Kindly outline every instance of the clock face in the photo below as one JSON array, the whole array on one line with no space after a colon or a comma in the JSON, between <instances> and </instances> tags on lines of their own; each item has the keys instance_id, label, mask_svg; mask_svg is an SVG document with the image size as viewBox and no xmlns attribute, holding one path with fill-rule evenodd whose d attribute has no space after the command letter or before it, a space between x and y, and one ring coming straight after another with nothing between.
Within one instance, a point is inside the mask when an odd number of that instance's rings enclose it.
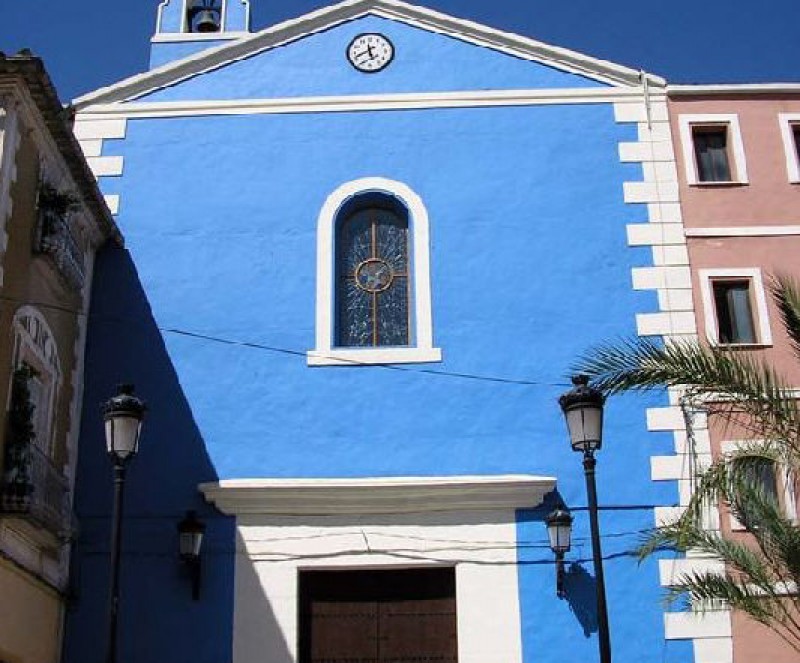
<instances>
[{"instance_id":1,"label":"clock face","mask_svg":"<svg viewBox=\"0 0 800 663\"><path fill-rule=\"evenodd\" d=\"M351 64L358 70L365 73L375 73L381 71L392 61L394 54L394 47L387 37L376 33L365 33L356 36L347 47L347 57Z\"/></svg>"}]
</instances>

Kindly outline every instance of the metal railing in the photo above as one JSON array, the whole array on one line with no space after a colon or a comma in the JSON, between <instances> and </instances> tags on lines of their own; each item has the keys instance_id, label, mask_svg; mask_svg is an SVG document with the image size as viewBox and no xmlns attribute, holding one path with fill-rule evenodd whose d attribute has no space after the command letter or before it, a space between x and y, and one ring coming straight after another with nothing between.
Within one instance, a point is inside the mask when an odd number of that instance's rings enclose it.
<instances>
[{"instance_id":1,"label":"metal railing","mask_svg":"<svg viewBox=\"0 0 800 663\"><path fill-rule=\"evenodd\" d=\"M17 514L33 521L57 536L62 536L69 532L71 519L69 504L69 485L62 473L53 463L51 459L34 444L28 444L23 448L18 448L7 454L3 485L0 489L0 512L7 514Z\"/></svg>"},{"instance_id":2,"label":"metal railing","mask_svg":"<svg viewBox=\"0 0 800 663\"><path fill-rule=\"evenodd\" d=\"M67 218L51 210L40 210L41 218L40 245L39 250L52 258L57 268L64 278L76 289L80 289L84 282L85 276L83 252L73 234Z\"/></svg>"}]
</instances>

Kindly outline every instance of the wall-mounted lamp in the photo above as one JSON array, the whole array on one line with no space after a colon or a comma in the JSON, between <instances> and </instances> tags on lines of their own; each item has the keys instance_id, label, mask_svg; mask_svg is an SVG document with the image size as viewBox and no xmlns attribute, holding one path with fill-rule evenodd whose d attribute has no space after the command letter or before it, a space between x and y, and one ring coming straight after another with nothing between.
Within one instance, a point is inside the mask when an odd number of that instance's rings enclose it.
<instances>
[{"instance_id":1,"label":"wall-mounted lamp","mask_svg":"<svg viewBox=\"0 0 800 663\"><path fill-rule=\"evenodd\" d=\"M201 569L201 561L200 552L206 525L198 519L195 511L189 510L184 518L177 526L179 537L179 555L182 562L187 565L191 575L192 585L192 600L198 600L200 593Z\"/></svg>"},{"instance_id":2,"label":"wall-mounted lamp","mask_svg":"<svg viewBox=\"0 0 800 663\"><path fill-rule=\"evenodd\" d=\"M556 557L557 587L557 594L558 598L564 598L565 594L564 587L564 554L570 550L571 544L571 536L573 519L569 512L558 507L545 518L550 542L550 546Z\"/></svg>"}]
</instances>

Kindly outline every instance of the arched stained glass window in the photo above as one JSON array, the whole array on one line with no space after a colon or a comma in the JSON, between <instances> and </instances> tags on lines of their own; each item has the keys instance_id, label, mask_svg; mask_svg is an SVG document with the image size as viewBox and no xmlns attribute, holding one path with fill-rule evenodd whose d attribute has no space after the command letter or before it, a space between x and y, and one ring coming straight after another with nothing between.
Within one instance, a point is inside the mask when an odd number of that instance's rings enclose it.
<instances>
[{"instance_id":1,"label":"arched stained glass window","mask_svg":"<svg viewBox=\"0 0 800 663\"><path fill-rule=\"evenodd\" d=\"M410 342L409 224L407 211L389 202L371 200L357 207L342 211L336 238L336 346L347 347L408 346Z\"/></svg>"}]
</instances>

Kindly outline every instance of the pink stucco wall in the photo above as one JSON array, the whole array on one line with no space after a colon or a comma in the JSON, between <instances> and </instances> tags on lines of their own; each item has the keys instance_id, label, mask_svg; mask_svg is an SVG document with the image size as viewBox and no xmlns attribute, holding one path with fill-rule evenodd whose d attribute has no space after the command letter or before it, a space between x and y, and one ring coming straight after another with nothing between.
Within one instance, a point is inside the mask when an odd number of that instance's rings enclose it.
<instances>
[{"instance_id":1,"label":"pink stucco wall","mask_svg":"<svg viewBox=\"0 0 800 663\"><path fill-rule=\"evenodd\" d=\"M800 113L800 95L673 96L669 101L671 125L678 170L679 187L684 225L691 235L692 229L737 227L800 226L800 184L790 184L786 164L786 155L778 117L779 113ZM769 296L769 277L773 274L792 275L800 281L800 233L787 227L786 233L778 236L736 236L686 237L693 284L693 297L700 338L706 339L705 315L698 272L703 269L745 269L760 268L767 293L768 316L773 342L770 346L750 349L780 368L790 384L800 386L800 362L795 356L784 332L777 309ZM742 135L749 183L738 185L688 185L678 117L682 114L737 114ZM800 657L770 630L753 622L736 612L732 619L734 663L796 663ZM711 425L712 451L718 455L721 439L733 439L731 430ZM722 531L737 538L748 535L730 532L727 514L722 514Z\"/></svg>"},{"instance_id":2,"label":"pink stucco wall","mask_svg":"<svg viewBox=\"0 0 800 663\"><path fill-rule=\"evenodd\" d=\"M800 94L781 97L762 95L738 96L672 97L669 102L672 131L678 165L678 173L684 222L688 227L800 224L800 184L789 184L784 149L778 119L779 113L800 113ZM700 185L691 186L687 184L685 163L680 143L679 118L680 114L737 114L740 125L746 158L749 184L740 186Z\"/></svg>"},{"instance_id":3,"label":"pink stucco wall","mask_svg":"<svg viewBox=\"0 0 800 663\"><path fill-rule=\"evenodd\" d=\"M747 95L674 97L669 100L671 125L678 170L679 187L684 226L689 231L702 228L800 226L800 184L790 184L786 166L786 156L778 117L780 113L800 113L800 94L778 96L751 94ZM777 236L725 237L687 237L687 244L693 281L693 296L700 337L706 338L705 313L701 296L699 270L722 268L761 268L764 286L768 289L770 275L781 274L793 275L800 281L800 233ZM738 118L743 140L749 183L741 185L688 185L678 118L682 115L735 114ZM786 378L793 384L800 385L800 363L795 358L781 324L777 309L768 295L768 306L773 345L757 351L785 371Z\"/></svg>"}]
</instances>

